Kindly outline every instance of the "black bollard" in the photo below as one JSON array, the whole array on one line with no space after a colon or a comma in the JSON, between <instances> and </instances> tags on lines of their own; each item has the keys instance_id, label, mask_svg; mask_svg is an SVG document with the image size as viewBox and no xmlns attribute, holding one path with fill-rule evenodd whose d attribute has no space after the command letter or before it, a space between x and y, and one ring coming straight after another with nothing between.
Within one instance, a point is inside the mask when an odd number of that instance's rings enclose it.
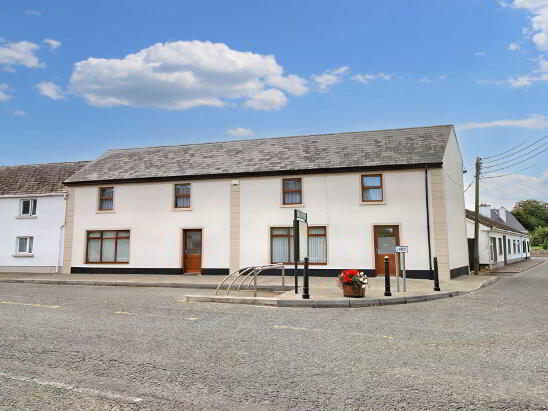
<instances>
[{"instance_id":1,"label":"black bollard","mask_svg":"<svg viewBox=\"0 0 548 411\"><path fill-rule=\"evenodd\" d=\"M439 281L438 262L437 257L434 257L434 291L441 291L440 288Z\"/></svg>"},{"instance_id":2,"label":"black bollard","mask_svg":"<svg viewBox=\"0 0 548 411\"><path fill-rule=\"evenodd\" d=\"M309 263L309 258L305 256L304 260L304 264L303 285L303 291L302 298L304 299L308 299L310 298L309 291L309 279L308 275Z\"/></svg>"},{"instance_id":3,"label":"black bollard","mask_svg":"<svg viewBox=\"0 0 548 411\"><path fill-rule=\"evenodd\" d=\"M384 296L392 296L390 288L390 283L389 264L389 257L385 255L384 260L384 264L385 284L385 289Z\"/></svg>"}]
</instances>

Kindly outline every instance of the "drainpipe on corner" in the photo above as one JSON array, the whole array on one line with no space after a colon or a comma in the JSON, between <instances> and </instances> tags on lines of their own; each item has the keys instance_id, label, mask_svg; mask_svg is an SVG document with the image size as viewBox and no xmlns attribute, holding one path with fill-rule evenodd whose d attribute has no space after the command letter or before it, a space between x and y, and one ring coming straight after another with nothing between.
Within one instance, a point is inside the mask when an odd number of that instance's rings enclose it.
<instances>
[{"instance_id":1,"label":"drainpipe on corner","mask_svg":"<svg viewBox=\"0 0 548 411\"><path fill-rule=\"evenodd\" d=\"M430 226L429 203L429 197L428 193L429 189L428 184L428 166L425 166L425 195L426 209L427 231L428 244L429 266L429 270L431 279L433 278L432 265L432 258L431 241Z\"/></svg>"},{"instance_id":2,"label":"drainpipe on corner","mask_svg":"<svg viewBox=\"0 0 548 411\"><path fill-rule=\"evenodd\" d=\"M60 227L59 238L58 251L56 267L56 273L59 273L59 269L61 264L60 262L62 253L63 245L63 238L65 223L63 223ZM67 193L63 194L64 206L63 218L66 220L66 211Z\"/></svg>"}]
</instances>

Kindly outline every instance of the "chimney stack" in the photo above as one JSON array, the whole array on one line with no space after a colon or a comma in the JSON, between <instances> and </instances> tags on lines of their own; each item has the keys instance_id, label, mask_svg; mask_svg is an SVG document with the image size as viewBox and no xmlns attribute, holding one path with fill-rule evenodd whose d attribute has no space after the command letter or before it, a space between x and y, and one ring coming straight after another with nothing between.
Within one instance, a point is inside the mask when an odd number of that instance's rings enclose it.
<instances>
[{"instance_id":1,"label":"chimney stack","mask_svg":"<svg viewBox=\"0 0 548 411\"><path fill-rule=\"evenodd\" d=\"M480 210L480 215L481 215L490 219L491 217L491 206L487 204L481 204L479 208Z\"/></svg>"}]
</instances>

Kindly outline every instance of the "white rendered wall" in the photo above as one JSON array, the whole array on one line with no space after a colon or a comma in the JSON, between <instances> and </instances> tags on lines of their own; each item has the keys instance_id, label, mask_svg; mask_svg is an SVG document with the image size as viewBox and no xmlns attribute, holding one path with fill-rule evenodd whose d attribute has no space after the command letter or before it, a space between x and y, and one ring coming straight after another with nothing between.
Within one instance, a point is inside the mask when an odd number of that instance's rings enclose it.
<instances>
[{"instance_id":1,"label":"white rendered wall","mask_svg":"<svg viewBox=\"0 0 548 411\"><path fill-rule=\"evenodd\" d=\"M229 268L229 194L230 180L200 180L191 182L191 210L173 209L174 184L189 181L114 185L114 212L97 212L98 186L89 186L75 187L74 224L72 258L72 267L161 268L182 268L182 229L202 228L202 268ZM115 230L130 230L130 252L128 264L85 264L86 230Z\"/></svg>"},{"instance_id":2,"label":"white rendered wall","mask_svg":"<svg viewBox=\"0 0 548 411\"><path fill-rule=\"evenodd\" d=\"M465 206L463 187L463 171L462 159L455 133L452 132L448 142L443 161L444 181L446 203L448 235L449 253L449 265L450 269L460 268L469 265L466 227Z\"/></svg>"},{"instance_id":3,"label":"white rendered wall","mask_svg":"<svg viewBox=\"0 0 548 411\"><path fill-rule=\"evenodd\" d=\"M302 177L304 206L299 208L308 214L310 225L327 225L328 264L312 267L319 270L323 268L349 268L374 269L373 225L400 225L400 243L409 246L407 257L407 268L414 270L428 270L428 249L426 219L424 170L383 172L384 192L384 204L361 204L360 173L341 173L286 176L287 177ZM241 221L240 238L241 238L240 265L245 266L270 263L270 226L292 226L294 207L282 207L281 186L282 177L240 178Z\"/></svg>"},{"instance_id":4,"label":"white rendered wall","mask_svg":"<svg viewBox=\"0 0 548 411\"><path fill-rule=\"evenodd\" d=\"M62 261L62 253L59 260L60 236L60 230L64 222L64 199L62 194L53 196L0 197L0 271L54 271L58 261ZM16 256L16 240L17 236L33 236L33 256ZM24 198L37 198L37 210L36 217L19 217L20 200Z\"/></svg>"}]
</instances>

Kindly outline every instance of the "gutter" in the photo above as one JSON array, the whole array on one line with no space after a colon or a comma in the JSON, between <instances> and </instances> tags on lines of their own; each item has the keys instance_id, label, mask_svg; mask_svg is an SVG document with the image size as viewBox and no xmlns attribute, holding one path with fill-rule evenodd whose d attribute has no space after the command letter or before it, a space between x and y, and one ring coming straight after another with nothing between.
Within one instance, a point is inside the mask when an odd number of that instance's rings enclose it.
<instances>
[{"instance_id":1,"label":"gutter","mask_svg":"<svg viewBox=\"0 0 548 411\"><path fill-rule=\"evenodd\" d=\"M35 194L28 194L30 193L22 194L18 194L0 195L0 198L32 198L39 197L60 196L64 196L67 194L63 192L57 192L59 193L55 193Z\"/></svg>"}]
</instances>

